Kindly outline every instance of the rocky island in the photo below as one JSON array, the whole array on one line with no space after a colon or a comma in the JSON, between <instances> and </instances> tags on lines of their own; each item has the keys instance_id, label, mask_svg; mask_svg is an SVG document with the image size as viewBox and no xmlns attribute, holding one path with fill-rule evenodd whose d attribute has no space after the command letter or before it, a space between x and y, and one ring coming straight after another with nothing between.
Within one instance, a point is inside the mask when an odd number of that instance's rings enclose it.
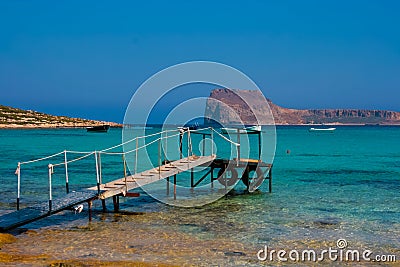
<instances>
[{"instance_id":1,"label":"rocky island","mask_svg":"<svg viewBox=\"0 0 400 267\"><path fill-rule=\"evenodd\" d=\"M56 116L30 110L24 110L16 108L0 105L0 128L55 128L59 127L63 128L84 127L94 126L107 124L113 127L121 127L122 125L117 123L111 122L99 121L77 118L72 118L65 116Z\"/></svg>"},{"instance_id":2,"label":"rocky island","mask_svg":"<svg viewBox=\"0 0 400 267\"><path fill-rule=\"evenodd\" d=\"M205 117L212 118L218 121L222 124L228 124L237 123L238 114L244 124L257 124L255 117L261 118L265 117L272 112L274 119L276 125L301 125L324 124L363 125L367 124L391 125L400 125L400 112L380 110L341 109L307 109L303 110L286 108L274 104L270 99L266 99L271 109L265 106L265 99L261 92L252 90L240 90L240 94L248 99L251 103L247 104L234 92L239 90L225 89L214 89L211 93L207 101L205 113ZM269 124L267 117L265 121L261 121L260 124ZM248 105L250 105L256 116L251 112ZM230 109L224 108L225 103Z\"/></svg>"}]
</instances>

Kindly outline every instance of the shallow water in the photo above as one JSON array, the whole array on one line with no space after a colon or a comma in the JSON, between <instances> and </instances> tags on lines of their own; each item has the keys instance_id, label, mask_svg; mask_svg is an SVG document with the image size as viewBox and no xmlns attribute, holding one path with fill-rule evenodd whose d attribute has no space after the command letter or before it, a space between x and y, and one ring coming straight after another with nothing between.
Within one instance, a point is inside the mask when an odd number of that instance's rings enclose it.
<instances>
[{"instance_id":1,"label":"shallow water","mask_svg":"<svg viewBox=\"0 0 400 267\"><path fill-rule=\"evenodd\" d=\"M232 195L200 208L180 208L168 206L156 201L142 192L141 198L121 199L121 210L135 213L129 215L101 214L101 204L95 201L94 221L89 224L87 220L87 210L79 214L67 211L25 226L40 234L20 234L18 242L3 246L2 251L29 254L50 254L59 259L70 259L141 260L188 264L257 265L256 252L264 246L287 249L312 247L316 249L336 245L336 239L345 238L351 248L367 248L377 253L395 253L399 259L400 238L400 127L340 127L333 133L309 133L307 127L277 127L278 140L273 171L273 194L268 193L267 183L263 184L258 192L249 195L243 192L244 186L238 183ZM12 209L15 201L16 179L14 173L17 162L66 150L98 150L121 142L121 130L112 128L107 134L89 134L81 129L55 129L51 130L0 130L0 180L3 196L0 207L6 212ZM35 165L30 169L22 169L22 192L21 201L25 205L47 198L47 169ZM92 169L74 171L72 167L70 182L73 189L92 184L96 180ZM115 173L122 174L120 159L105 161L105 179L115 177ZM64 193L63 168L55 170L55 195ZM107 203L110 210L113 203Z\"/></svg>"}]
</instances>

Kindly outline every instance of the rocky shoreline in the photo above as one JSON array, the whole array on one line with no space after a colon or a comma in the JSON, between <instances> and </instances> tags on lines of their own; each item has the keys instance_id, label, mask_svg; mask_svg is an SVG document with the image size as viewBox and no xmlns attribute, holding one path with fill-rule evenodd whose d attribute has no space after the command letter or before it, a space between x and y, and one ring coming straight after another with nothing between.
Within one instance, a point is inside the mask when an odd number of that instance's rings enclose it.
<instances>
[{"instance_id":1,"label":"rocky shoreline","mask_svg":"<svg viewBox=\"0 0 400 267\"><path fill-rule=\"evenodd\" d=\"M211 93L207 101L207 105L205 113L205 118L211 118L225 125L242 123L250 125L259 124L265 125L272 124L272 116L275 125L371 125L400 125L400 112L381 110L351 109L294 109L282 107L273 103L270 99L266 99L260 91L248 90L220 89L214 89ZM243 97L250 103L244 103ZM260 119L265 121L258 121Z\"/></svg>"},{"instance_id":2,"label":"rocky shoreline","mask_svg":"<svg viewBox=\"0 0 400 267\"><path fill-rule=\"evenodd\" d=\"M38 125L32 124L23 125L13 124L3 125L5 124L0 124L0 129L58 129L79 128L83 128L95 126L106 125L110 125L111 128L122 128L122 124L115 123L111 122L102 122L94 121L97 123L92 123L72 124L42 124Z\"/></svg>"},{"instance_id":3,"label":"rocky shoreline","mask_svg":"<svg viewBox=\"0 0 400 267\"><path fill-rule=\"evenodd\" d=\"M0 129L8 129L51 128L82 128L101 125L109 125L112 127L122 127L122 124L112 122L91 120L78 118L72 118L65 116L56 116L30 110L24 110L16 108L4 106L0 105Z\"/></svg>"}]
</instances>

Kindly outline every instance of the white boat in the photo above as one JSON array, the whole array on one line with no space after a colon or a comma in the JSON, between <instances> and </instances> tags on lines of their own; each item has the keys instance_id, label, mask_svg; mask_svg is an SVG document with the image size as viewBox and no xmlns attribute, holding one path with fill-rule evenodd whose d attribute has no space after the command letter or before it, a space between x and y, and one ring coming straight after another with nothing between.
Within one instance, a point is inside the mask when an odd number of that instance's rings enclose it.
<instances>
[{"instance_id":1,"label":"white boat","mask_svg":"<svg viewBox=\"0 0 400 267\"><path fill-rule=\"evenodd\" d=\"M221 132L224 134L233 134L238 132L239 129L239 133L244 134L248 133L261 132L261 125L253 125L255 126L251 126L243 128L221 128Z\"/></svg>"},{"instance_id":2,"label":"white boat","mask_svg":"<svg viewBox=\"0 0 400 267\"><path fill-rule=\"evenodd\" d=\"M309 131L312 132L332 132L336 130L336 128L332 127L330 128L310 128Z\"/></svg>"}]
</instances>

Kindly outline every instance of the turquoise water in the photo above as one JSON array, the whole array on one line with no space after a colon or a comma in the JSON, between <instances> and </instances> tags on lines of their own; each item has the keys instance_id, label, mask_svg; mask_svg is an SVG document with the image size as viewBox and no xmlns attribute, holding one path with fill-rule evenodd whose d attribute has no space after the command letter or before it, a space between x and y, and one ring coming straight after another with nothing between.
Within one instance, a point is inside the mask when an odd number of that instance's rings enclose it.
<instances>
[{"instance_id":1,"label":"turquoise water","mask_svg":"<svg viewBox=\"0 0 400 267\"><path fill-rule=\"evenodd\" d=\"M309 133L307 127L277 127L277 145L273 171L273 194L267 193L267 183L263 184L258 192L251 194L243 193L244 185L238 184L234 191L237 195L223 198L216 202L201 208L175 208L158 202L143 194L139 199L122 199L122 209L130 211L161 214L163 223L156 227L174 227L174 230L192 234L204 239L227 237L234 241L242 242L257 247L268 245L280 247L297 242L314 240L325 241L333 245L337 239L344 238L354 246L369 248L379 251L388 250L398 252L400 245L400 127L384 127L356 126L338 127L334 133ZM83 129L55 129L51 130L0 130L0 178L2 196L0 207L4 211L14 208L16 193L16 177L14 173L18 161L29 160L61 151L65 149L86 151L99 150L121 142L121 129L112 129L106 134L89 134ZM21 171L22 183L21 203L25 205L47 199L47 161L42 164L23 167ZM93 185L96 180L94 173L95 168L92 156L87 159L84 168L70 168L70 185L74 190L86 185ZM85 221L84 216L72 216L62 213L27 226L31 228L56 227L67 229ZM109 179L124 175L120 156L104 160L104 179ZM54 181L54 195L64 194L64 168L55 168ZM116 226L106 221L103 222L111 228ZM101 210L98 202L94 208ZM135 221L134 215L130 220Z\"/></svg>"}]
</instances>

